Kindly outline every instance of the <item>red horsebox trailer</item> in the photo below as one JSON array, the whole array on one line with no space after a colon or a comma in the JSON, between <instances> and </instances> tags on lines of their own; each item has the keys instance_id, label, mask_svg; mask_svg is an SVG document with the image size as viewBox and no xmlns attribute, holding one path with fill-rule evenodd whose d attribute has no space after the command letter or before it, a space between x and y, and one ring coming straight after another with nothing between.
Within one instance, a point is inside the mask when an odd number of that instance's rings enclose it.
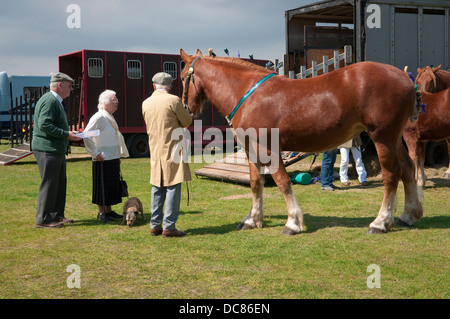
<instances>
[{"instance_id":1,"label":"red horsebox trailer","mask_svg":"<svg viewBox=\"0 0 450 319\"><path fill-rule=\"evenodd\" d=\"M141 109L142 102L153 93L152 76L159 72L168 72L174 79L172 93L181 97L183 89L180 75L184 67L184 63L179 55L169 54L143 53L109 51L87 50L79 51L59 56L59 71L68 74L76 81L72 98L66 110L69 118L77 129L82 129L86 126L91 116L97 111L98 97L105 89L110 89L116 92L119 100L119 107L114 116L125 139L131 157L149 157L148 139ZM196 119L201 119L203 131L211 127L216 127L225 133L228 126L226 119L208 102L203 109L202 114L197 116ZM268 60L252 60L259 65L265 66ZM189 130L193 133L194 127L190 126ZM212 141L204 141L205 145Z\"/></svg>"}]
</instances>

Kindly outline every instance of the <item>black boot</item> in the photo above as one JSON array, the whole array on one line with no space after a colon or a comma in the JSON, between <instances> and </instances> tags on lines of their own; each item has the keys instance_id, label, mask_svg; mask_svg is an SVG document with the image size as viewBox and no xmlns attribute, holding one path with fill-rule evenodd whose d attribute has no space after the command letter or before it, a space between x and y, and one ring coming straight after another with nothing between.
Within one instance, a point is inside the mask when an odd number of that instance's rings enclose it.
<instances>
[{"instance_id":1,"label":"black boot","mask_svg":"<svg viewBox=\"0 0 450 319\"><path fill-rule=\"evenodd\" d=\"M97 218L99 220L101 220L105 222L109 221L113 221L115 219L111 217L107 214L102 214L98 213Z\"/></svg>"},{"instance_id":2,"label":"black boot","mask_svg":"<svg viewBox=\"0 0 450 319\"><path fill-rule=\"evenodd\" d=\"M123 215L120 215L115 212L116 211L110 211L112 212L108 212L107 215L115 219L116 218L123 218Z\"/></svg>"}]
</instances>

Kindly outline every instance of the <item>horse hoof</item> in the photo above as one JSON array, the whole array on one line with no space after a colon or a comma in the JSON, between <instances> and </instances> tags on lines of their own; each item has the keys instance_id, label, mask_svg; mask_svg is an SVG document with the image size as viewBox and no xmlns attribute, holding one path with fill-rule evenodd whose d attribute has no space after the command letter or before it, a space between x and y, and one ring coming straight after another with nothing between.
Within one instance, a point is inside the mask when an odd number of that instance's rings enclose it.
<instances>
[{"instance_id":1,"label":"horse hoof","mask_svg":"<svg viewBox=\"0 0 450 319\"><path fill-rule=\"evenodd\" d=\"M368 234L383 234L387 232L380 229L371 227L369 227L368 232Z\"/></svg>"},{"instance_id":2,"label":"horse hoof","mask_svg":"<svg viewBox=\"0 0 450 319\"><path fill-rule=\"evenodd\" d=\"M288 235L290 236L298 234L298 232L296 232L291 229L287 227L285 227L282 232L283 235Z\"/></svg>"},{"instance_id":3,"label":"horse hoof","mask_svg":"<svg viewBox=\"0 0 450 319\"><path fill-rule=\"evenodd\" d=\"M242 228L243 228L245 224L242 222L241 221L237 227L238 230L242 230Z\"/></svg>"},{"instance_id":4,"label":"horse hoof","mask_svg":"<svg viewBox=\"0 0 450 319\"><path fill-rule=\"evenodd\" d=\"M446 173L443 177L445 179L450 179L450 173Z\"/></svg>"},{"instance_id":5,"label":"horse hoof","mask_svg":"<svg viewBox=\"0 0 450 319\"><path fill-rule=\"evenodd\" d=\"M411 227L410 225L403 221L399 218L398 220L397 218L396 225L396 226L403 227Z\"/></svg>"}]
</instances>

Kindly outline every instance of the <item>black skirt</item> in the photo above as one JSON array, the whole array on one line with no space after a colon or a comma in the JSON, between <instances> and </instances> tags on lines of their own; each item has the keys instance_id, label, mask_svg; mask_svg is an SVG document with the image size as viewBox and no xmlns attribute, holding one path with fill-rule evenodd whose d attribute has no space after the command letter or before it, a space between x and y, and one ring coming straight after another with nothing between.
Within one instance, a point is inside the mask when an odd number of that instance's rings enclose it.
<instances>
[{"instance_id":1,"label":"black skirt","mask_svg":"<svg viewBox=\"0 0 450 319\"><path fill-rule=\"evenodd\" d=\"M120 159L114 159L101 162L99 161L93 161L92 164L93 185L92 198L92 203L103 206L111 206L122 202L120 182Z\"/></svg>"}]
</instances>

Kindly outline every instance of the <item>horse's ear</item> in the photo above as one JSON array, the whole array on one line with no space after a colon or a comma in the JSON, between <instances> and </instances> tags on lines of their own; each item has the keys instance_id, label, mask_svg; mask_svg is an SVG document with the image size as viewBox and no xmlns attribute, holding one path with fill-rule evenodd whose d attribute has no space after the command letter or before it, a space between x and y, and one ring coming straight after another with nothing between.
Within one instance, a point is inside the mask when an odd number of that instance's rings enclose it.
<instances>
[{"instance_id":1,"label":"horse's ear","mask_svg":"<svg viewBox=\"0 0 450 319\"><path fill-rule=\"evenodd\" d=\"M180 55L182 60L187 63L190 64L192 59L191 58L183 49L180 49Z\"/></svg>"},{"instance_id":2,"label":"horse's ear","mask_svg":"<svg viewBox=\"0 0 450 319\"><path fill-rule=\"evenodd\" d=\"M433 69L433 72L435 73L440 70L441 66L441 65L438 66Z\"/></svg>"},{"instance_id":3,"label":"horse's ear","mask_svg":"<svg viewBox=\"0 0 450 319\"><path fill-rule=\"evenodd\" d=\"M204 56L203 55L200 49L197 49L197 50L196 54L200 56Z\"/></svg>"}]
</instances>

